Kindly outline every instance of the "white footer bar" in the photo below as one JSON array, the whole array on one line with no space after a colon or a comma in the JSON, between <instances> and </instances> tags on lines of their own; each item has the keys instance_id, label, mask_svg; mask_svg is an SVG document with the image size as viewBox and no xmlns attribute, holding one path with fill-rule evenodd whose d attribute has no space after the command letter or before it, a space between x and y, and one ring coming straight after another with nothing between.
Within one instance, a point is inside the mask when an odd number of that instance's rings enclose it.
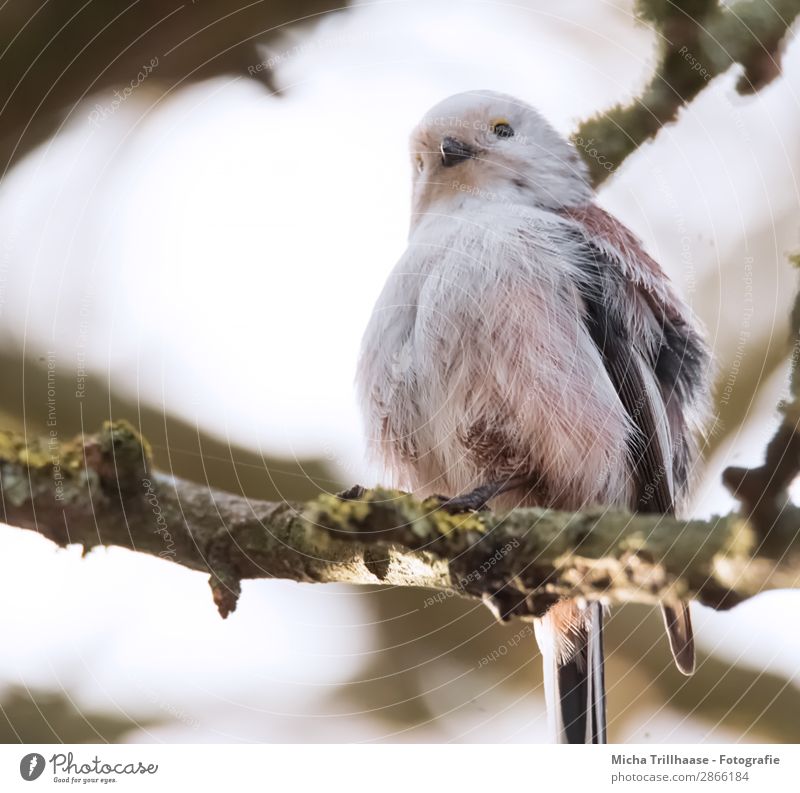
<instances>
[{"instance_id":1,"label":"white footer bar","mask_svg":"<svg viewBox=\"0 0 800 793\"><path fill-rule=\"evenodd\" d=\"M671 745L663 748L650 745L601 746L491 745L201 745L0 745L0 790L101 789L149 791L290 791L339 790L355 793L400 793L453 790L578 791L708 791L723 790L747 792L800 790L800 745Z\"/></svg>"}]
</instances>

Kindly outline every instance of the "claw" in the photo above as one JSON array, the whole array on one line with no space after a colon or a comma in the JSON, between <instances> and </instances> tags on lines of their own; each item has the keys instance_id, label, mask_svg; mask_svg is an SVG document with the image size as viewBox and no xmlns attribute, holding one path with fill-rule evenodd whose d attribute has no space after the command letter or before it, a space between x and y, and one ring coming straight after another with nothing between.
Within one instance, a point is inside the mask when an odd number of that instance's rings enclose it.
<instances>
[{"instance_id":1,"label":"claw","mask_svg":"<svg viewBox=\"0 0 800 793\"><path fill-rule=\"evenodd\" d=\"M474 491L461 496L451 497L436 495L430 497L439 502L436 507L451 514L460 514L470 512L486 511L488 508L486 503L487 499L481 496L483 495Z\"/></svg>"},{"instance_id":2,"label":"claw","mask_svg":"<svg viewBox=\"0 0 800 793\"><path fill-rule=\"evenodd\" d=\"M356 484L347 489L337 493L336 495L340 500L347 501L360 500L366 492L366 488L358 484Z\"/></svg>"},{"instance_id":3,"label":"claw","mask_svg":"<svg viewBox=\"0 0 800 793\"><path fill-rule=\"evenodd\" d=\"M431 497L440 502L439 508L453 514L484 511L488 509L487 505L490 500L503 493L528 482L531 477L525 476L518 476L495 482L490 482L480 486L466 493L454 497L436 496Z\"/></svg>"}]
</instances>

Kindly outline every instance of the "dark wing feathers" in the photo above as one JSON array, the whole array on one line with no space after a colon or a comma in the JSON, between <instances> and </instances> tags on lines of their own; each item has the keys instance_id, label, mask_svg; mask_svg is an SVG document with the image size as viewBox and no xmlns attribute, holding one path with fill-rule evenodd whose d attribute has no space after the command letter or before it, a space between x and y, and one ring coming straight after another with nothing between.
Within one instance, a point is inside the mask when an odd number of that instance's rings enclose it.
<instances>
[{"instance_id":1,"label":"dark wing feathers","mask_svg":"<svg viewBox=\"0 0 800 793\"><path fill-rule=\"evenodd\" d=\"M685 488L693 455L693 440L687 416L693 404L705 402L709 357L701 337L686 318L679 303L666 285L657 264L645 253L627 229L597 207L591 207L572 217L579 222L572 228L581 251L581 289L586 307L585 324L603 359L607 371L637 432L630 442L631 471L636 485L633 509L644 512L674 513L676 493ZM690 612L686 602L662 603L662 611L672 654L678 669L686 675L693 673L695 654ZM586 236L586 230L595 231L595 237ZM648 338L636 338L637 330ZM648 380L656 387L648 389Z\"/></svg>"},{"instance_id":2,"label":"dark wing feathers","mask_svg":"<svg viewBox=\"0 0 800 793\"><path fill-rule=\"evenodd\" d=\"M624 319L612 307L620 301L609 300L611 290L621 290L625 287L620 273L600 250L583 240L584 253L580 260L586 271L586 279L582 291L586 309L585 322L590 335L601 354L607 371L624 407L637 431L631 440L629 450L632 472L636 485L636 503L629 506L640 511L666 513L674 511L674 502L671 484L673 480L670 448L664 448L670 443L661 426L665 414L656 410L642 365L646 363Z\"/></svg>"},{"instance_id":3,"label":"dark wing feathers","mask_svg":"<svg viewBox=\"0 0 800 793\"><path fill-rule=\"evenodd\" d=\"M694 452L694 442L689 417L695 406L704 407L707 396L709 355L703 340L657 264L623 225L595 205L564 214L575 222L569 232L580 249L581 289L586 307L586 326L603 357L607 372L638 432L631 445L633 469L639 488L636 509L648 512L674 512L676 499L685 489ZM655 394L647 384L656 384Z\"/></svg>"}]
</instances>

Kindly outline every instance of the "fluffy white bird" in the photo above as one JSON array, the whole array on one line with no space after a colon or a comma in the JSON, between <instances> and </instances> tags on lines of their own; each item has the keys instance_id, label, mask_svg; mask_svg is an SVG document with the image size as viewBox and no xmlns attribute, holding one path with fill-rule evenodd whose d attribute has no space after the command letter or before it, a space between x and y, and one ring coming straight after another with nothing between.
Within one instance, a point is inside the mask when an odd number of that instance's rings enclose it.
<instances>
[{"instance_id":1,"label":"fluffy white bird","mask_svg":"<svg viewBox=\"0 0 800 793\"><path fill-rule=\"evenodd\" d=\"M669 514L685 491L696 458L695 429L706 408L710 358L691 313L674 292L665 274L625 226L597 205L581 157L534 109L510 96L480 90L450 97L431 109L412 133L413 205L408 248L389 277L366 329L357 375L358 393L372 447L399 485L423 496L443 493L452 508L539 506L576 510L595 504ZM601 604L560 601L536 622L536 635L544 660L549 719L555 739L565 743L604 742L606 733ZM685 603L664 604L665 621L676 663L688 675L694 668L694 649L689 611Z\"/></svg>"}]
</instances>

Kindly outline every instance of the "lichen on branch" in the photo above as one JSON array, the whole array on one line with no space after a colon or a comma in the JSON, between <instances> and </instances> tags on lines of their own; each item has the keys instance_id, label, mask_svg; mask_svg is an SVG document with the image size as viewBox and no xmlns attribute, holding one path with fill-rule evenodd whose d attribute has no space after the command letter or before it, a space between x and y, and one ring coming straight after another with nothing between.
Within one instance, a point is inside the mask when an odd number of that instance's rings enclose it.
<instances>
[{"instance_id":1,"label":"lichen on branch","mask_svg":"<svg viewBox=\"0 0 800 793\"><path fill-rule=\"evenodd\" d=\"M500 619L538 616L560 597L600 598L609 603L691 598L716 608L727 608L763 590L800 586L800 543L795 542L800 521L796 508L783 511L784 519L771 531L769 545L755 523L735 514L706 521L680 521L670 516L640 515L601 509L572 514L545 509L519 509L504 513L448 514L436 500L419 500L408 494L384 489L367 490L355 501L325 493L307 504L278 503L249 499L153 471L148 444L126 422L106 423L99 433L54 446L45 441L29 441L11 432L0 433L0 479L6 524L36 531L61 546L76 542L87 548L112 544L208 573L215 603L224 617L235 609L243 578L278 578L311 583L383 584L427 587L484 600Z\"/></svg>"},{"instance_id":2,"label":"lichen on branch","mask_svg":"<svg viewBox=\"0 0 800 793\"><path fill-rule=\"evenodd\" d=\"M800 0L742 0L728 4L712 0L691 1L637 0L636 16L655 31L658 61L651 79L639 96L618 105L583 122L572 138L589 168L594 184L598 185L643 143L654 136L664 125L676 120L681 107L689 103L714 78L737 63L743 68L736 89L741 94L753 93L767 84L779 74L783 42L791 25L800 12Z\"/></svg>"}]
</instances>

